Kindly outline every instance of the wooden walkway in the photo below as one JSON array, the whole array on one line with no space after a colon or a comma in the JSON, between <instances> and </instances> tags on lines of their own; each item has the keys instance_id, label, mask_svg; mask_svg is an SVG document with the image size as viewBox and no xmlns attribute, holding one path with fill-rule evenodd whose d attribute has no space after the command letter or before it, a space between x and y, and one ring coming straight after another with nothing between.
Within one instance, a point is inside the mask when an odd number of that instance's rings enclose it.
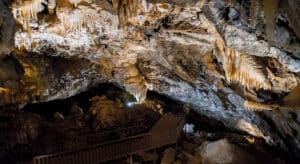
<instances>
[{"instance_id":1,"label":"wooden walkway","mask_svg":"<svg viewBox=\"0 0 300 164\"><path fill-rule=\"evenodd\" d=\"M177 116L170 114L165 114L161 118L153 127L149 132L139 135L117 140L114 140L104 143L77 150L38 156L33 158L32 164L94 164L116 159L137 153L143 151L145 151L161 147L167 145L171 144L175 144L178 140L182 131L183 127L185 123L185 116Z\"/></svg>"}]
</instances>

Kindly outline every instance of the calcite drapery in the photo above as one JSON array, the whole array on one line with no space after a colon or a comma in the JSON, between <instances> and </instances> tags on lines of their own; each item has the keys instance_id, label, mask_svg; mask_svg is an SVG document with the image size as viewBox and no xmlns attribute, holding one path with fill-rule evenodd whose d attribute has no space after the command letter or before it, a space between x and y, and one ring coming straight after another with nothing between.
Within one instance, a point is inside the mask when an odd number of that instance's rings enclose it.
<instances>
[{"instance_id":1,"label":"calcite drapery","mask_svg":"<svg viewBox=\"0 0 300 164\"><path fill-rule=\"evenodd\" d=\"M56 7L56 0L49 0L48 3L48 9L50 13L54 13L54 11Z\"/></svg>"},{"instance_id":2,"label":"calcite drapery","mask_svg":"<svg viewBox=\"0 0 300 164\"><path fill-rule=\"evenodd\" d=\"M42 3L48 4L46 0L23 0L16 2L16 3L13 9L13 13L15 18L21 22L22 22L23 28L26 30L30 30L30 29L29 25L31 20L38 20L38 12L42 12L40 11L44 10L44 5L43 7Z\"/></svg>"},{"instance_id":3,"label":"calcite drapery","mask_svg":"<svg viewBox=\"0 0 300 164\"><path fill-rule=\"evenodd\" d=\"M243 105L247 97L243 92L251 95L254 101L263 102L281 97L299 84L299 78L296 73L300 71L300 63L293 53L269 43L264 35L265 31L261 26L262 20L260 4L253 1L260 8L252 9L251 14L247 14L248 9L237 0L227 4L224 0L199 1L195 0L185 1L114 1L115 8L105 0L88 3L78 3L77 7L56 5L57 14L54 20L43 19L38 22L38 26L30 32L19 30L15 37L17 49L36 53L43 60L45 54L56 57L67 58L73 58L76 62L85 59L93 65L102 69L81 67L84 71L80 71L71 63L65 76L58 72L53 73L56 78L51 77L47 86L48 92L42 89L43 98L39 99L35 96L29 96L20 102L48 101L53 99L69 97L95 83L109 81L126 88L134 94L140 95L145 95L144 88L158 92L190 105L195 111L221 121L228 127L244 131L252 135L264 138L270 143L284 147L290 146L282 135L286 133L283 129L291 131L299 129L299 125L296 120L291 118L293 114L280 111L275 115L271 112L263 113L277 123L275 128L257 114L244 109ZM226 72L226 68L242 69L244 73L249 68L254 75L243 80L248 74L237 73L236 79L230 78L230 70ZM299 145L298 132L286 134L290 142ZM230 20L228 14L228 7L234 8L240 15ZM235 54L229 58L225 58L227 49L232 49ZM241 61L248 61L252 63L247 66L241 65ZM232 87L231 81L237 81L239 85ZM78 19L67 19L75 13ZM295 37L291 31L287 30L289 35ZM42 67L40 73L47 72ZM251 80L256 85L249 85ZM250 15L254 20L248 21ZM259 89L267 89L266 93ZM294 145L295 152L299 151ZM137 85L131 81L138 81ZM87 17L91 20L83 20ZM130 79L132 74L134 80ZM142 91L141 94L135 90ZM245 85L249 90L244 89Z\"/></svg>"}]
</instances>

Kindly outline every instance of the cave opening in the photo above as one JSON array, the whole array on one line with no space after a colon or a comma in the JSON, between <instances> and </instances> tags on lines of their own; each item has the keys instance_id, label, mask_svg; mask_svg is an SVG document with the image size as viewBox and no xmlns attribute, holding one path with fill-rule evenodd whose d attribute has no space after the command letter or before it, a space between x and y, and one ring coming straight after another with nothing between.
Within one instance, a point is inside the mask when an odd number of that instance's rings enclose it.
<instances>
[{"instance_id":1,"label":"cave opening","mask_svg":"<svg viewBox=\"0 0 300 164\"><path fill-rule=\"evenodd\" d=\"M242 156L248 155L252 161L265 161L270 160L279 163L286 160L288 155L269 146L264 140L250 136L244 133L227 128L221 122L197 113L187 108L190 108L182 103L155 92L148 92L147 98L143 104L136 104L128 106L128 102L134 101L134 97L122 89L111 84L101 84L97 87L91 88L70 98L42 103L29 104L14 113L10 113L2 112L0 121L1 129L8 136L2 136L1 145L2 149L1 154L1 161L7 163L15 163L31 161L33 157L45 154L54 153L62 151L81 150L86 147L109 141L121 141L129 137L133 137L148 133L158 120L171 112L174 115L181 115L187 112L186 122L183 128L183 133L180 137L179 141L174 144L157 148L153 151L142 151L130 157L135 161L152 162L163 160L165 151L171 149L184 154L191 151L200 145L207 142L217 142L222 141L221 145L224 144L232 144L235 149L242 149ZM118 159L114 159L109 163L122 163L128 161L128 157L123 157ZM111 113L106 114L99 111L102 115L95 115L93 109L107 110ZM123 112L115 112L120 108ZM271 158L276 155L276 160Z\"/></svg>"},{"instance_id":2,"label":"cave opening","mask_svg":"<svg viewBox=\"0 0 300 164\"><path fill-rule=\"evenodd\" d=\"M60 163L80 164L101 163L160 163L164 164L231 163L299 163L300 158L300 37L299 0L147 0L0 0L0 163L31 163L35 164Z\"/></svg>"}]
</instances>

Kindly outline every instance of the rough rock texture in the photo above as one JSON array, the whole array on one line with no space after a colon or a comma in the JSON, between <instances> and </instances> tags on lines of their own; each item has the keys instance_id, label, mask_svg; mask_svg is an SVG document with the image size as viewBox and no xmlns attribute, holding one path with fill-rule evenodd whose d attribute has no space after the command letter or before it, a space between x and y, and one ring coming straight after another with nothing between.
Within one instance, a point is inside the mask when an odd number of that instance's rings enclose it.
<instances>
[{"instance_id":1,"label":"rough rock texture","mask_svg":"<svg viewBox=\"0 0 300 164\"><path fill-rule=\"evenodd\" d=\"M20 84L19 89L12 90L7 88L0 88L1 95L0 104L9 104L7 103L19 104L21 105L30 102L42 102L59 99L63 99L69 97L86 90L91 87L97 85L97 84L106 82L106 78L102 75L101 70L101 66L92 63L86 60L82 59L73 59L55 58L47 56L43 57L35 54L28 54L23 56L17 55L24 68L25 72Z\"/></svg>"},{"instance_id":2,"label":"rough rock texture","mask_svg":"<svg viewBox=\"0 0 300 164\"><path fill-rule=\"evenodd\" d=\"M0 57L4 55L9 54L14 48L14 41L15 25L15 21L14 21L12 13L9 10L4 4L5 1L0 1Z\"/></svg>"},{"instance_id":3,"label":"rough rock texture","mask_svg":"<svg viewBox=\"0 0 300 164\"><path fill-rule=\"evenodd\" d=\"M217 163L221 164L232 163L250 163L248 164L255 162L252 158L253 158L251 155L246 153L246 152L232 144L231 144L225 139L224 139L212 142L207 142L207 141L202 144L198 151L198 154L200 154L202 158L202 163Z\"/></svg>"},{"instance_id":4,"label":"rough rock texture","mask_svg":"<svg viewBox=\"0 0 300 164\"><path fill-rule=\"evenodd\" d=\"M263 138L269 143L291 151L296 154L300 151L300 125L294 116L300 113L281 110L271 111L267 111L260 114L244 109L244 101L249 100L263 103L268 102L275 103L299 84L300 61L299 56L299 40L295 23L290 13L286 13L288 18L283 15L285 10L278 9L276 13L265 11L262 1L186 0L141 0L137 1L125 0L82 0L77 3L65 0L61 0L51 5L51 11L44 8L33 9L25 6L31 4L21 2L13 4L12 11L16 21L20 25L15 37L15 53L25 68L25 74L21 84L21 89L13 90L6 88L1 88L1 104L15 103L20 104L66 98L101 82L112 82L122 87L135 96L137 101L141 102L145 99L147 90L152 90L188 104L196 111L207 116L221 121L228 127L249 133L254 136ZM283 39L268 36L268 30L273 30L281 35ZM0 43L0 47L13 44L8 40ZM269 23L268 28L264 28L265 21ZM2 22L14 22L11 18Z\"/></svg>"},{"instance_id":5,"label":"rough rock texture","mask_svg":"<svg viewBox=\"0 0 300 164\"><path fill-rule=\"evenodd\" d=\"M300 38L300 29L299 31L300 25L300 21L299 17L297 13L299 13L300 5L300 1L286 0L288 1L282 1L282 7L285 12L290 24L290 26L294 31L298 38Z\"/></svg>"},{"instance_id":6,"label":"rough rock texture","mask_svg":"<svg viewBox=\"0 0 300 164\"><path fill-rule=\"evenodd\" d=\"M173 148L169 147L171 148L167 148L164 152L164 154L161 161L161 164L170 164L175 162L176 152Z\"/></svg>"}]
</instances>

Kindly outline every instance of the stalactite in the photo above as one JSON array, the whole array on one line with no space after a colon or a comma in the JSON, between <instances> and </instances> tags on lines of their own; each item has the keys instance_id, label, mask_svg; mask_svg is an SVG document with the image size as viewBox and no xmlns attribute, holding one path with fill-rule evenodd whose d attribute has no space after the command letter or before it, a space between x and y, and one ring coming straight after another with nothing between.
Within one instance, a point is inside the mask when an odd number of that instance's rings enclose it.
<instances>
[{"instance_id":1,"label":"stalactite","mask_svg":"<svg viewBox=\"0 0 300 164\"><path fill-rule=\"evenodd\" d=\"M80 0L69 0L70 3L74 4L75 7L79 6L77 5L82 1Z\"/></svg>"},{"instance_id":2,"label":"stalactite","mask_svg":"<svg viewBox=\"0 0 300 164\"><path fill-rule=\"evenodd\" d=\"M90 32L94 32L95 31L95 27L96 21L100 19L98 14L96 11L89 8L88 7L80 6L80 8L73 10L72 10L67 14L58 14L58 17L63 25L63 26L65 29L65 31L81 31L83 27L87 27L87 28Z\"/></svg>"},{"instance_id":3,"label":"stalactite","mask_svg":"<svg viewBox=\"0 0 300 164\"><path fill-rule=\"evenodd\" d=\"M268 104L261 103L259 102L249 101L245 101L244 105L247 110L253 111L257 111L272 110L277 109L277 106L272 105Z\"/></svg>"},{"instance_id":4,"label":"stalactite","mask_svg":"<svg viewBox=\"0 0 300 164\"><path fill-rule=\"evenodd\" d=\"M268 89L272 88L270 83L262 71L262 67L260 66L256 63L256 59L252 56L239 54L239 53L232 49L227 49L226 51L225 60L223 65L225 72L226 78L229 82L234 81L240 82L240 83L248 88Z\"/></svg>"},{"instance_id":5,"label":"stalactite","mask_svg":"<svg viewBox=\"0 0 300 164\"><path fill-rule=\"evenodd\" d=\"M273 110L280 109L291 111L293 111L299 109L300 109L300 85L299 85L293 89L289 94L282 99L274 102L268 102L264 103L251 101L245 101L244 105L246 109L253 111Z\"/></svg>"},{"instance_id":6,"label":"stalactite","mask_svg":"<svg viewBox=\"0 0 300 164\"><path fill-rule=\"evenodd\" d=\"M48 3L48 10L50 14L54 13L56 6L56 0L49 0Z\"/></svg>"},{"instance_id":7,"label":"stalactite","mask_svg":"<svg viewBox=\"0 0 300 164\"><path fill-rule=\"evenodd\" d=\"M290 111L295 111L293 110L297 109L291 106L278 104L268 104L259 102L249 101L245 101L244 105L247 110L253 111L257 111L274 110L281 110L279 109Z\"/></svg>"},{"instance_id":8,"label":"stalactite","mask_svg":"<svg viewBox=\"0 0 300 164\"><path fill-rule=\"evenodd\" d=\"M112 2L114 9L118 12L120 25L123 26L127 22L129 18L136 16L139 4L140 4L140 1L138 0L112 0Z\"/></svg>"},{"instance_id":9,"label":"stalactite","mask_svg":"<svg viewBox=\"0 0 300 164\"><path fill-rule=\"evenodd\" d=\"M277 8L279 1L277 0L264 0L263 2L263 6L265 17L266 22L265 25L265 30L267 37L268 40L271 41L272 41L274 37L275 23L276 14Z\"/></svg>"},{"instance_id":10,"label":"stalactite","mask_svg":"<svg viewBox=\"0 0 300 164\"><path fill-rule=\"evenodd\" d=\"M148 12L149 10L149 5L147 0L141 0L141 4L145 10L146 11Z\"/></svg>"},{"instance_id":11,"label":"stalactite","mask_svg":"<svg viewBox=\"0 0 300 164\"><path fill-rule=\"evenodd\" d=\"M145 81L141 75L139 73L137 69L133 66L126 68L123 69L127 70L127 76L128 76L125 81L125 87L126 91L127 91L135 97L137 102L140 103L142 103L146 98L147 90L147 86Z\"/></svg>"},{"instance_id":12,"label":"stalactite","mask_svg":"<svg viewBox=\"0 0 300 164\"><path fill-rule=\"evenodd\" d=\"M17 1L16 6L13 7L13 13L15 18L19 19L23 26L25 30L30 30L30 29L29 25L31 20L38 20L38 15L37 17L38 12L40 12L44 10L44 5L43 7L42 3L47 4L47 1L45 0L32 0L30 1L24 1L18 2Z\"/></svg>"},{"instance_id":13,"label":"stalactite","mask_svg":"<svg viewBox=\"0 0 300 164\"><path fill-rule=\"evenodd\" d=\"M268 78L272 84L273 88L276 88L272 90L275 92L279 92L283 91L288 92L298 85L297 79L293 74L289 75L283 72L281 71L283 70L273 70L273 73L267 66L266 68L268 76ZM281 65L277 66L275 66L275 68L279 68ZM271 63L274 64L275 64L276 61L275 61ZM274 65L272 65L270 66L274 67ZM278 89L280 90L275 90ZM278 64L277 62L276 64Z\"/></svg>"}]
</instances>

